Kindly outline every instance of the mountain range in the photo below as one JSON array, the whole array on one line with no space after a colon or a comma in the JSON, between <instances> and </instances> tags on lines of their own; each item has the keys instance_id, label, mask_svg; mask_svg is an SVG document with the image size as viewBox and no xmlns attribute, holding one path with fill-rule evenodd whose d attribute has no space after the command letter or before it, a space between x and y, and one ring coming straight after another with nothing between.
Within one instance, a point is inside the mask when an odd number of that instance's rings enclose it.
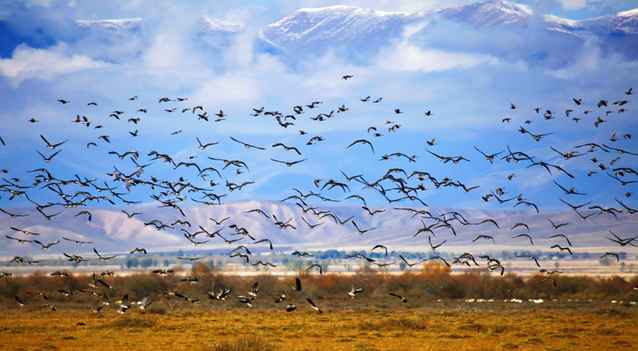
<instances>
[{"instance_id":1,"label":"mountain range","mask_svg":"<svg viewBox=\"0 0 638 351\"><path fill-rule=\"evenodd\" d=\"M508 60L523 59L530 63L559 66L573 60L581 50L589 48L593 44L598 45L604 54L620 53L628 60L638 59L638 9L595 18L575 21L545 14L536 13L528 6L500 0L483 2L433 11L413 13L385 12L353 6L335 6L320 8L300 9L277 21L260 28L256 48L261 51L292 56L296 58L326 53L330 48L349 59L361 59L390 46L409 32L411 44L423 47L477 51ZM75 41L90 35L96 35L106 41L125 34L140 35L144 30L144 18L90 21L76 20L78 29ZM54 44L58 38L25 38L14 32L10 26L0 20L0 56L8 57L16 46L23 42L31 46L45 46ZM230 45L227 38L242 33L245 29L245 25L226 23L205 14L198 25L201 39L206 36L221 37L224 45ZM497 43L492 36L496 28L512 35L509 41ZM472 36L472 42L459 43L466 31Z\"/></svg>"},{"instance_id":2,"label":"mountain range","mask_svg":"<svg viewBox=\"0 0 638 351\"><path fill-rule=\"evenodd\" d=\"M29 216L12 219L11 226L0 227L0 235L21 236L14 228L42 234L38 236L27 236L31 240L38 240L45 244L60 239L60 244L51 247L51 251L41 251L36 243L23 244L11 241L0 248L0 256L27 255L60 256L62 252L70 254L92 254L93 247L103 254L127 253L136 247L144 247L150 252L157 252L230 250L238 245L251 244L251 250L257 252L270 252L267 244L254 244L247 238L228 246L223 238L230 240L241 238L228 226L244 227L255 240L270 238L276 252L289 252L295 250L368 250L380 243L395 251L430 252L429 235L434 246L446 241L437 251L459 254L467 251L496 254L504 250L520 252L526 251L559 252L552 245L568 246L565 238L549 238L557 234L564 234L571 241L573 253L617 251L619 246L605 237L613 237L610 231L622 238L628 236L635 224L632 216L627 213L618 214L618 221L612 214L602 214L589 210L580 211L583 215L594 214L584 221L573 211L544 211L538 214L532 209L485 210L453 209L433 206L420 208L438 217L455 210L468 221L465 225L456 220L451 221L453 229L440 227L415 235L420 228L438 223L411 211L388 207L370 206L371 211L381 211L372 215L362 214L360 206L321 206L320 210L329 211L343 222L354 213L358 214L341 226L331 217L318 218L310 211L306 214L293 202L242 201L213 206L184 206L185 218L175 209L144 206L121 208L83 208L93 215L90 221L83 215L75 216L77 212L69 209L49 222L33 208L17 208L12 210ZM202 233L193 240L210 242L193 247L183 235L200 231L199 225L210 233L220 230L221 236L210 238ZM295 227L279 228L275 223L274 217L283 222L289 221ZM153 220L173 227L161 229L147 223ZM92 242L79 246L63 238ZM362 230L371 229L363 234L358 234L352 221ZM121 211L142 213L129 218ZM312 224L321 224L313 229L303 222L302 217ZM487 239L475 239L480 235L492 236L494 241ZM554 230L548 219L557 225L569 223ZM271 218L249 210L260 209ZM177 219L188 221L189 225L174 223ZM525 237L514 237L520 234L529 234L533 242ZM511 229L517 223L525 223L529 229L521 226ZM492 218L496 224L481 221ZM230 216L218 226L213 220L221 221ZM629 247L620 251L632 252Z\"/></svg>"}]
</instances>

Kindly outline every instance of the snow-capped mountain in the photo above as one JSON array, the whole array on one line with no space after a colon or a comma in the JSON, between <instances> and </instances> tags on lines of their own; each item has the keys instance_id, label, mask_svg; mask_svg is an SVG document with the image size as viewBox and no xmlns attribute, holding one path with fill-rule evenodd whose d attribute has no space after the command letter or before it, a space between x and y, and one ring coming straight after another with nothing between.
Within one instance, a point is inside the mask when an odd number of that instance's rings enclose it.
<instances>
[{"instance_id":1,"label":"snow-capped mountain","mask_svg":"<svg viewBox=\"0 0 638 351\"><path fill-rule=\"evenodd\" d=\"M88 21L80 20L76 21L77 25L83 28L91 30L97 30L95 29L106 30L115 33L120 33L124 31L132 31L139 30L142 22L142 18L133 18L131 19L122 19L102 20Z\"/></svg>"},{"instance_id":2,"label":"snow-capped mountain","mask_svg":"<svg viewBox=\"0 0 638 351\"><path fill-rule=\"evenodd\" d=\"M382 49L390 46L399 39L405 39L406 30L416 25L422 25L409 30L411 43L423 49L468 50L491 55L507 60L524 60L530 63L558 66L574 60L586 47L585 43L596 43L602 50L603 54L620 53L630 60L638 60L638 9L590 19L575 21L535 12L528 6L501 0L491 0L462 6L427 12L411 13L377 11L354 6L337 6L301 9L261 29L255 48L259 51L286 57L286 61L304 56L322 54L331 48L339 55L349 58L371 57ZM21 43L32 43L40 47L52 45L58 40L81 40L82 35L96 35L107 43L111 42L109 35L115 38L124 34L133 38L144 33L143 18L91 21L76 21L75 25L82 29L74 38L40 38L38 42L22 37L0 19L0 56L9 57L15 47ZM199 20L199 39L206 44L202 46L219 52L229 45L229 39L244 30L244 25L227 23L204 14ZM506 41L496 42L492 37L494 29L518 39L518 45ZM465 38L465 33L478 35L483 41L461 42ZM451 46L450 41L462 44L459 48ZM467 32L458 35L459 26ZM452 28L445 27L446 23L457 26Z\"/></svg>"},{"instance_id":3,"label":"snow-capped mountain","mask_svg":"<svg viewBox=\"0 0 638 351\"><path fill-rule=\"evenodd\" d=\"M507 25L515 23L520 24L524 24L528 18L533 15L532 9L527 6L499 0L495 0L440 10L435 13L446 19L452 19L466 23L478 28L489 27L499 25Z\"/></svg>"},{"instance_id":4,"label":"snow-capped mountain","mask_svg":"<svg viewBox=\"0 0 638 351\"><path fill-rule=\"evenodd\" d=\"M468 223L454 222L454 231L444 226L433 226L437 222L415 218L413 212L373 206L371 210L385 210L372 216L365 213L357 206L322 206L321 210L328 210L345 224L340 226L330 217L320 218L311 212L304 214L300 207L290 202L242 201L212 207L190 206L183 208L188 217L181 216L177 210L154 207L125 208L130 213L142 213L129 218L117 208L85 208L93 215L90 222L67 211L56 218L55 223L46 220L33 208L23 208L19 212L31 216L12 220L12 227L40 233L38 240L47 243L60 239L60 244L49 252L34 250L39 247L34 243L21 244L11 241L0 248L0 257L11 257L15 255L55 255L71 251L75 254L91 254L95 246L102 252L127 253L135 247L143 247L150 251L161 252L184 250L227 250L229 246L224 239L240 238L229 225L235 224L246 229L254 240L245 237L239 244L267 238L271 240L276 251L341 249L346 250L364 250L382 242L397 250L412 251L429 251L428 236L432 236L438 243L447 240L443 252L467 252L468 241L480 235L490 235L495 241L476 241L471 243L471 249L484 252L519 249L530 239L514 237L518 234L527 233L525 229L510 230L517 222L524 222L532 229L534 241L556 244L561 239L548 239L557 232L547 223L548 216L558 223L570 222L570 226L560 230L571 239L581 252L596 252L618 248L608 238L608 230L618 233L630 233L635 221L628 215L619 216L618 220L609 216L595 216L585 221L580 220L574 211L555 211L538 214L531 210L489 210L455 209L431 206L426 209L436 216L456 210ZM197 241L210 240L204 245L194 247L184 237L185 233L201 232L201 228L220 234L209 237L204 233L199 234ZM0 235L15 236L16 230L8 226L0 228ZM293 227L280 228L274 224L274 218L289 222ZM62 238L91 241L90 245L79 246ZM353 224L345 220L351 216L360 229L371 229L360 235ZM533 246L531 242L526 249L547 249L548 246ZM416 233L427 224L433 231ZM265 245L254 250L269 252ZM260 213L250 212L260 208L269 218ZM301 219L320 226L312 228ZM228 217L222 224L218 226L212 219L220 222ZM485 222L486 218L494 220L497 224ZM167 228L157 229L159 224L166 224ZM175 219L187 220L188 224L180 223Z\"/></svg>"},{"instance_id":5,"label":"snow-capped mountain","mask_svg":"<svg viewBox=\"0 0 638 351\"><path fill-rule=\"evenodd\" d=\"M431 13L394 13L382 12L350 6L334 6L325 8L311 9L301 9L282 19L263 28L259 37L276 46L300 55L322 52L331 46L339 46L359 52L364 52L386 43L388 39L400 35L406 26L422 20Z\"/></svg>"},{"instance_id":6,"label":"snow-capped mountain","mask_svg":"<svg viewBox=\"0 0 638 351\"><path fill-rule=\"evenodd\" d=\"M200 19L201 31L207 34L230 33L236 33L241 31L244 29L244 25L226 23L219 20L206 15L205 15Z\"/></svg>"},{"instance_id":7,"label":"snow-capped mountain","mask_svg":"<svg viewBox=\"0 0 638 351\"><path fill-rule=\"evenodd\" d=\"M625 11L614 15L579 21L573 21L546 14L536 14L527 6L501 0L494 0L431 12L413 13L389 13L349 6L337 6L315 9L305 9L299 10L282 19L263 28L261 32L262 38L294 55L302 56L307 53L323 53L330 47L363 53L372 53L381 47L386 46L403 33L407 26L416 24L423 21L438 22L445 20L471 26L477 31L486 30L496 27L502 27L534 42L545 43L546 48L541 49L534 45L512 58L519 59L537 55L536 51L543 51L542 56L548 55L547 51L556 50L561 55L566 54L559 48L551 48L552 44L561 47L561 40L567 40L570 48L578 43L582 45L585 39L594 39L604 48L623 53L629 60L638 58L637 38L638 28L638 10ZM546 42L546 36L559 33L565 35L551 38L559 40L555 42ZM497 55L508 48L496 47L491 54ZM428 33L427 27L421 30Z\"/></svg>"}]
</instances>

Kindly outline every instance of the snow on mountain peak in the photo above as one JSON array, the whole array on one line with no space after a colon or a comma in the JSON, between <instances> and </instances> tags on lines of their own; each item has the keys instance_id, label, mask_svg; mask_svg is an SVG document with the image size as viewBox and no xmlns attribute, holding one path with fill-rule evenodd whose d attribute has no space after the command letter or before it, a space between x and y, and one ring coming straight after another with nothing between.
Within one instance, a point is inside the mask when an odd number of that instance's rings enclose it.
<instances>
[{"instance_id":1,"label":"snow on mountain peak","mask_svg":"<svg viewBox=\"0 0 638 351\"><path fill-rule=\"evenodd\" d=\"M223 32L228 33L236 33L242 31L244 28L244 26L239 24L234 24L226 23L214 18L204 15L200 20L201 27L203 32L211 34Z\"/></svg>"},{"instance_id":2,"label":"snow on mountain peak","mask_svg":"<svg viewBox=\"0 0 638 351\"><path fill-rule=\"evenodd\" d=\"M492 0L490 1L477 3L451 8L445 9L438 11L446 18L457 19L470 24L478 28L489 27L496 25L505 25L520 22L524 22L529 17L533 15L532 9L525 5L499 0Z\"/></svg>"},{"instance_id":3,"label":"snow on mountain peak","mask_svg":"<svg viewBox=\"0 0 638 351\"><path fill-rule=\"evenodd\" d=\"M75 22L81 27L89 29L94 28L100 28L105 29L112 32L118 33L122 31L139 29L143 18L133 18L129 19L121 19L99 20L90 21L84 20L79 20Z\"/></svg>"},{"instance_id":4,"label":"snow on mountain peak","mask_svg":"<svg viewBox=\"0 0 638 351\"><path fill-rule=\"evenodd\" d=\"M356 6L332 6L328 7L309 9L301 9L263 28L260 33L261 37L279 47L283 47L292 52L303 53L319 52L330 46L344 46L360 51L367 51L363 48L373 47L384 42L389 37L393 37L401 33L406 25L425 18L428 13L419 13L413 14L398 12L381 12Z\"/></svg>"}]
</instances>

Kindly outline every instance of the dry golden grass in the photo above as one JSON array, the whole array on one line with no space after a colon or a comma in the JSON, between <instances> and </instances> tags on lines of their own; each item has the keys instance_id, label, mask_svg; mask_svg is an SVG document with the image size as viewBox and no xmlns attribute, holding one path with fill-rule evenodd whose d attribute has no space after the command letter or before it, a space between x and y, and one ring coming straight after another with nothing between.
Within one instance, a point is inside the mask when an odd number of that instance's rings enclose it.
<instances>
[{"instance_id":1,"label":"dry golden grass","mask_svg":"<svg viewBox=\"0 0 638 351\"><path fill-rule=\"evenodd\" d=\"M121 318L113 309L96 314L82 306L63 306L54 312L47 309L8 307L0 311L0 349L7 350L238 350L490 350L508 349L529 350L575 350L634 349L638 336L638 311L635 306L604 303L564 302L550 302L538 305L528 302L521 304L499 302L469 303L458 301L431 302L415 307L400 302L368 306L360 302L353 306L344 300L332 303L320 301L326 313L318 314L299 302L297 311L288 313L278 309L268 308L248 310L234 303L231 309L222 310L211 308L206 304L193 309L167 310L161 303L151 306L145 315L134 309Z\"/></svg>"}]
</instances>

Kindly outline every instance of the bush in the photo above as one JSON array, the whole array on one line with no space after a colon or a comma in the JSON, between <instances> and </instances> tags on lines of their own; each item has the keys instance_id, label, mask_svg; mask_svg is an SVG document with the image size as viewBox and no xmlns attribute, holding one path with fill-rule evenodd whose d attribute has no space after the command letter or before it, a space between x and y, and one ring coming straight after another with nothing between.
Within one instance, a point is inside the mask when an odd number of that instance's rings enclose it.
<instances>
[{"instance_id":1,"label":"bush","mask_svg":"<svg viewBox=\"0 0 638 351\"><path fill-rule=\"evenodd\" d=\"M222 341L204 349L204 350L219 351L268 351L277 350L274 346L262 338L258 336L251 336L241 337L232 341Z\"/></svg>"}]
</instances>

